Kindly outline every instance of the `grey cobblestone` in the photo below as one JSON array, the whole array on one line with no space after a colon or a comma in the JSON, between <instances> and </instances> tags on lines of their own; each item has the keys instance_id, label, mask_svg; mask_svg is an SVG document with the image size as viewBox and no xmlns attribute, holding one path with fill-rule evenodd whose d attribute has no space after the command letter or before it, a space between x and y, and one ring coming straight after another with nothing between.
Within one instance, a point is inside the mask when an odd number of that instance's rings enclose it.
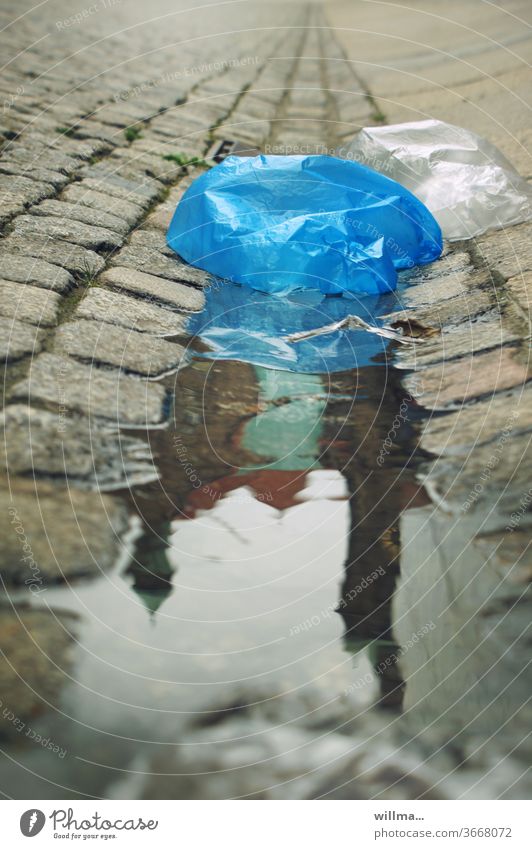
<instances>
[{"instance_id":1,"label":"grey cobblestone","mask_svg":"<svg viewBox=\"0 0 532 849\"><path fill-rule=\"evenodd\" d=\"M428 409L439 410L458 405L473 399L524 385L528 379L527 367L519 361L519 347L504 347L495 350L473 354L469 350L466 356L448 362L444 360L435 365L430 365L416 373L415 377L405 379L404 384L414 397L422 398L423 406Z\"/></svg>"},{"instance_id":2,"label":"grey cobblestone","mask_svg":"<svg viewBox=\"0 0 532 849\"><path fill-rule=\"evenodd\" d=\"M146 335L135 330L95 321L80 320L63 324L57 331L55 342L55 350L89 362L111 365L124 371L154 378L186 365L183 346L158 338L150 338L148 345Z\"/></svg>"},{"instance_id":3,"label":"grey cobblestone","mask_svg":"<svg viewBox=\"0 0 532 849\"><path fill-rule=\"evenodd\" d=\"M27 203L32 203L32 194L39 199L42 197L50 197L69 183L70 178L64 174L46 169L41 167L33 167L29 168L13 162L3 161L0 160L0 174L17 176L32 181L36 187L41 190L38 192L30 193L30 191L24 191L24 198Z\"/></svg>"},{"instance_id":4,"label":"grey cobblestone","mask_svg":"<svg viewBox=\"0 0 532 849\"><path fill-rule=\"evenodd\" d=\"M497 272L507 279L532 271L532 223L526 223L482 236L475 240L475 247L483 261L487 263L493 271Z\"/></svg>"},{"instance_id":5,"label":"grey cobblestone","mask_svg":"<svg viewBox=\"0 0 532 849\"><path fill-rule=\"evenodd\" d=\"M4 694L9 694L9 704L19 721L30 727L40 712L60 703L60 695L70 669L73 655L73 636L77 618L71 614L65 615L56 611L34 610L20 607L16 610L3 610L0 631L3 653L0 663L0 686ZM0 720L2 735L17 740L20 747L20 734L18 729L2 715ZM34 587L33 594L42 587L34 583ZM40 651L35 651L36 644L40 647Z\"/></svg>"},{"instance_id":6,"label":"grey cobblestone","mask_svg":"<svg viewBox=\"0 0 532 849\"><path fill-rule=\"evenodd\" d=\"M59 420L56 413L22 404L9 404L0 415L0 463L4 471L11 476L15 474L65 479L71 486L103 490L114 490L148 483L158 479L159 475L149 448L144 442L122 434L96 419L73 414Z\"/></svg>"},{"instance_id":7,"label":"grey cobblestone","mask_svg":"<svg viewBox=\"0 0 532 849\"><path fill-rule=\"evenodd\" d=\"M103 272L99 279L101 283L114 289L147 298L161 305L184 311L200 311L205 303L205 296L201 291L189 286L129 268L114 266Z\"/></svg>"},{"instance_id":8,"label":"grey cobblestone","mask_svg":"<svg viewBox=\"0 0 532 849\"><path fill-rule=\"evenodd\" d=\"M67 217L61 218L54 216L49 217L29 215L21 215L16 218L13 233L25 236L41 235L53 239L71 242L94 251L109 251L119 248L123 242L123 238L114 231L98 226L90 225L73 220Z\"/></svg>"},{"instance_id":9,"label":"grey cobblestone","mask_svg":"<svg viewBox=\"0 0 532 849\"><path fill-rule=\"evenodd\" d=\"M152 178L146 177L135 181L121 177L111 168L107 166L96 166L89 168L82 182L83 187L104 193L119 200L123 200L136 204L145 210L157 199L164 189L160 183Z\"/></svg>"},{"instance_id":10,"label":"grey cobblestone","mask_svg":"<svg viewBox=\"0 0 532 849\"><path fill-rule=\"evenodd\" d=\"M43 327L56 325L58 312L61 301L61 297L56 293L35 287L13 282L0 280L0 316L14 318L32 324L43 326Z\"/></svg>"},{"instance_id":11,"label":"grey cobblestone","mask_svg":"<svg viewBox=\"0 0 532 849\"><path fill-rule=\"evenodd\" d=\"M107 371L74 362L74 360L43 352L32 361L28 377L16 384L8 394L11 399L28 403L40 403L51 408L61 417L68 418L69 411L108 419L116 425L146 426L159 424L163 421L164 413L163 407L165 394L163 387L114 371Z\"/></svg>"},{"instance_id":12,"label":"grey cobblestone","mask_svg":"<svg viewBox=\"0 0 532 849\"><path fill-rule=\"evenodd\" d=\"M159 307L151 303L116 292L112 292L101 288L91 288L78 307L75 314L76 318L82 318L104 323L116 325L156 336L171 336L182 334L185 329L185 319L182 315Z\"/></svg>"},{"instance_id":13,"label":"grey cobblestone","mask_svg":"<svg viewBox=\"0 0 532 849\"><path fill-rule=\"evenodd\" d=\"M55 189L50 183L42 182L23 176L16 175L9 178L6 174L0 176L0 192L2 200L2 205L9 203L16 205L16 208L22 210L25 206L42 200L55 194Z\"/></svg>"},{"instance_id":14,"label":"grey cobblestone","mask_svg":"<svg viewBox=\"0 0 532 849\"><path fill-rule=\"evenodd\" d=\"M121 219L131 228L142 219L142 210L137 204L121 199L111 197L103 192L89 189L83 182L68 186L61 195L63 199L72 204L90 208L103 213L108 213Z\"/></svg>"},{"instance_id":15,"label":"grey cobblestone","mask_svg":"<svg viewBox=\"0 0 532 849\"><path fill-rule=\"evenodd\" d=\"M0 562L0 574L7 583L24 585L26 581L37 577L28 560L24 561L20 538L15 528L20 527L26 539L31 542L31 556L38 570L40 581L36 588L44 589L52 582L63 579L97 574L111 567L121 550L120 537L127 529L127 515L123 507L108 496L63 489L49 484L39 484L36 490L35 484L23 481L13 485L11 496L6 492L0 496L0 522L4 545ZM61 522L53 521L56 516L61 516Z\"/></svg>"},{"instance_id":16,"label":"grey cobblestone","mask_svg":"<svg viewBox=\"0 0 532 849\"><path fill-rule=\"evenodd\" d=\"M54 264L77 276L97 275L104 268L105 264L104 259L95 252L69 242L58 239L52 239L45 235L12 233L3 240L0 246L0 255L5 250L10 254L17 253L23 256L32 257Z\"/></svg>"},{"instance_id":17,"label":"grey cobblestone","mask_svg":"<svg viewBox=\"0 0 532 849\"><path fill-rule=\"evenodd\" d=\"M0 272L2 277L9 281L32 284L44 288L57 291L62 293L66 292L74 286L74 280L70 273L66 270L41 259L0 251Z\"/></svg>"},{"instance_id":18,"label":"grey cobblestone","mask_svg":"<svg viewBox=\"0 0 532 849\"><path fill-rule=\"evenodd\" d=\"M532 386L528 386L523 389L519 388L516 392L501 392L488 399L461 407L458 411L450 413L442 417L433 417L423 426L422 435L423 448L433 454L438 456L445 452L449 455L467 455L474 447L495 442L504 429L511 423L513 434L525 433L529 430L532 419Z\"/></svg>"},{"instance_id":19,"label":"grey cobblestone","mask_svg":"<svg viewBox=\"0 0 532 849\"><path fill-rule=\"evenodd\" d=\"M0 317L0 360L4 362L17 360L28 355L37 354L42 348L43 335L39 328L31 324L5 317Z\"/></svg>"},{"instance_id":20,"label":"grey cobblestone","mask_svg":"<svg viewBox=\"0 0 532 849\"><path fill-rule=\"evenodd\" d=\"M177 255L172 256L166 255L155 248L143 246L131 239L130 244L125 246L112 260L116 264L156 275L169 280L189 282L193 285L203 287L210 285L212 278L206 273L182 262ZM140 232L134 236L141 236Z\"/></svg>"},{"instance_id":21,"label":"grey cobblestone","mask_svg":"<svg viewBox=\"0 0 532 849\"><path fill-rule=\"evenodd\" d=\"M71 220L77 221L91 226L104 228L115 232L122 236L126 236L130 229L127 223L122 219L115 215L78 204L70 203L68 201L46 200L32 207L31 211L32 215L53 216L58 218L62 218L66 217Z\"/></svg>"},{"instance_id":22,"label":"grey cobblestone","mask_svg":"<svg viewBox=\"0 0 532 849\"><path fill-rule=\"evenodd\" d=\"M458 326L442 327L441 332L413 346L401 348L396 355L398 365L403 368L412 369L418 369L424 366L443 361L448 362L452 360L500 347L511 342L518 342L521 334L509 327L505 327L499 314L493 312L491 319L462 324Z\"/></svg>"}]
</instances>

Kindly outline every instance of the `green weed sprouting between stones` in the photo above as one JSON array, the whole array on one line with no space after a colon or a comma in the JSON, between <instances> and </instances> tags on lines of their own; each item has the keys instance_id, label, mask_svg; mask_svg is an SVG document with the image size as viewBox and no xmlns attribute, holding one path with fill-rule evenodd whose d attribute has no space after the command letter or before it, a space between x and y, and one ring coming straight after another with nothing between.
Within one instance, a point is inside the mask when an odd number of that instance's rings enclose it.
<instances>
[{"instance_id":1,"label":"green weed sprouting between stones","mask_svg":"<svg viewBox=\"0 0 532 849\"><path fill-rule=\"evenodd\" d=\"M73 127L56 127L56 132L63 135L69 136L73 136L75 132L75 128Z\"/></svg>"},{"instance_id":2,"label":"green weed sprouting between stones","mask_svg":"<svg viewBox=\"0 0 532 849\"><path fill-rule=\"evenodd\" d=\"M128 127L124 129L124 136L128 142L132 142L140 138L141 138L141 130L137 127Z\"/></svg>"},{"instance_id":3,"label":"green weed sprouting between stones","mask_svg":"<svg viewBox=\"0 0 532 849\"><path fill-rule=\"evenodd\" d=\"M163 160L175 162L178 166L189 166L191 165L205 167L210 167L209 163L202 158L195 156L190 157L186 154L182 153L171 154L163 155Z\"/></svg>"}]
</instances>

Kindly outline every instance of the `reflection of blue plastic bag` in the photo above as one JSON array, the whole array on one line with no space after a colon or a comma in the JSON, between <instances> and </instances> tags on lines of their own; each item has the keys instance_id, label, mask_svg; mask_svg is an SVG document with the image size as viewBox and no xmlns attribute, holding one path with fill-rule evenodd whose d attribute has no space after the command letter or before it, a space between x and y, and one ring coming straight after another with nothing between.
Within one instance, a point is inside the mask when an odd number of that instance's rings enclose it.
<instances>
[{"instance_id":1,"label":"reflection of blue plastic bag","mask_svg":"<svg viewBox=\"0 0 532 849\"><path fill-rule=\"evenodd\" d=\"M400 184L357 163L326 156L262 156L246 158L232 156L197 179L184 195L175 212L167 237L169 246L188 262L223 278L244 283L255 289L281 294L300 288L313 288L327 294L344 293L376 294L396 289L396 270L433 261L441 254L442 244L439 226L424 205Z\"/></svg>"},{"instance_id":2,"label":"reflection of blue plastic bag","mask_svg":"<svg viewBox=\"0 0 532 849\"><path fill-rule=\"evenodd\" d=\"M316 291L298 292L284 298L273 298L244 286L227 284L206 289L206 305L203 311L191 316L188 323L188 332L199 337L211 350L199 355L211 359L237 360L285 371L315 373L331 373L373 365L383 361L389 344L388 340L362 330L344 330L291 344L283 338L292 333L309 330L338 321L350 315L356 315L375 325L382 324L374 314L388 314L399 307L394 294L361 298L325 297Z\"/></svg>"}]
</instances>

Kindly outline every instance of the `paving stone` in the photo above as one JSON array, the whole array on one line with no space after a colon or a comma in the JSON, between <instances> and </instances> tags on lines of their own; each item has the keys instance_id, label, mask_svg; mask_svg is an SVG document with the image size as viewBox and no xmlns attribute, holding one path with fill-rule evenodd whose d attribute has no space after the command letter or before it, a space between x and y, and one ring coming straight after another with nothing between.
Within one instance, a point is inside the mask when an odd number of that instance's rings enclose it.
<instances>
[{"instance_id":1,"label":"paving stone","mask_svg":"<svg viewBox=\"0 0 532 849\"><path fill-rule=\"evenodd\" d=\"M43 334L38 327L10 318L0 317L0 361L4 362L17 360L27 355L36 354L42 349Z\"/></svg>"},{"instance_id":2,"label":"paving stone","mask_svg":"<svg viewBox=\"0 0 532 849\"><path fill-rule=\"evenodd\" d=\"M84 176L83 185L90 189L102 192L116 198L135 203L145 209L162 194L163 186L156 180L146 177L141 181L128 180L117 175L107 166L100 165L88 168Z\"/></svg>"},{"instance_id":3,"label":"paving stone","mask_svg":"<svg viewBox=\"0 0 532 849\"><path fill-rule=\"evenodd\" d=\"M185 285L176 281L172 281L126 267L115 266L104 271L100 277L99 282L113 288L146 298L162 305L185 311L199 311L205 306L205 297L202 292L190 286Z\"/></svg>"},{"instance_id":4,"label":"paving stone","mask_svg":"<svg viewBox=\"0 0 532 849\"><path fill-rule=\"evenodd\" d=\"M150 377L156 377L186 365L185 352L183 346L158 338L151 339L147 345L145 334L123 327L95 321L82 320L64 323L57 331L55 339L55 352L67 354L85 361L115 366L123 370Z\"/></svg>"},{"instance_id":5,"label":"paving stone","mask_svg":"<svg viewBox=\"0 0 532 849\"><path fill-rule=\"evenodd\" d=\"M446 278L451 274L467 270L471 272L474 270L471 264L471 259L468 252L444 245L444 251L441 257L434 262L411 269L400 271L399 276L401 280L416 282L417 281L421 282L426 280Z\"/></svg>"},{"instance_id":6,"label":"paving stone","mask_svg":"<svg viewBox=\"0 0 532 849\"><path fill-rule=\"evenodd\" d=\"M46 405L54 410L60 418L67 418L70 411L105 418L119 425L143 426L156 425L163 421L165 392L162 386L114 371L108 371L78 363L74 360L47 353L43 353L32 360L28 377L16 384L8 394L11 399Z\"/></svg>"},{"instance_id":7,"label":"paving stone","mask_svg":"<svg viewBox=\"0 0 532 849\"><path fill-rule=\"evenodd\" d=\"M120 326L157 336L171 336L184 334L186 330L186 316L159 307L143 300L100 288L92 288L80 303L75 314L76 318L83 318Z\"/></svg>"},{"instance_id":8,"label":"paving stone","mask_svg":"<svg viewBox=\"0 0 532 849\"><path fill-rule=\"evenodd\" d=\"M8 176L5 174L0 174L0 197L3 205L9 202L17 202L23 207L29 204L35 203L52 196L56 194L56 189L50 183L37 181L23 176Z\"/></svg>"},{"instance_id":9,"label":"paving stone","mask_svg":"<svg viewBox=\"0 0 532 849\"><path fill-rule=\"evenodd\" d=\"M113 132L111 128L89 117L75 126L75 133L76 137L85 140L95 139L105 144L107 148L112 148L123 143L123 135Z\"/></svg>"},{"instance_id":10,"label":"paving stone","mask_svg":"<svg viewBox=\"0 0 532 849\"><path fill-rule=\"evenodd\" d=\"M171 280L188 282L195 286L204 287L211 285L213 281L213 277L201 270L187 264L172 252L173 256L167 256L155 248L145 247L138 244L125 245L110 263L149 273ZM144 231L145 234L155 231ZM141 235L140 231L134 235Z\"/></svg>"},{"instance_id":11,"label":"paving stone","mask_svg":"<svg viewBox=\"0 0 532 849\"><path fill-rule=\"evenodd\" d=\"M61 692L68 683L68 675L74 654L75 642L76 617L61 611L31 609L29 604L18 604L15 609L1 607L0 630L0 687L2 694L3 711L0 715L0 732L2 736L20 743L20 738L35 732L33 726L40 716L54 706L60 709ZM53 744L57 743L56 755L63 759L69 747L54 740ZM36 595L39 586L33 582L35 588L31 594ZM46 750L49 756L54 757L52 751ZM32 596L28 589L28 600Z\"/></svg>"},{"instance_id":12,"label":"paving stone","mask_svg":"<svg viewBox=\"0 0 532 849\"><path fill-rule=\"evenodd\" d=\"M31 208L32 215L54 216L60 218L67 216L69 219L81 222L90 225L104 228L115 232L123 236L127 235L130 229L127 223L123 219L109 213L61 200L46 200Z\"/></svg>"},{"instance_id":13,"label":"paving stone","mask_svg":"<svg viewBox=\"0 0 532 849\"><path fill-rule=\"evenodd\" d=\"M422 339L417 343L411 346L400 346L395 355L397 364L399 368L415 369L444 360L448 361L501 346L521 339L518 331L505 326L502 317L493 312L491 320L485 318L480 321L474 321L457 327L453 326L442 328L440 333L426 339Z\"/></svg>"},{"instance_id":14,"label":"paving stone","mask_svg":"<svg viewBox=\"0 0 532 849\"><path fill-rule=\"evenodd\" d=\"M170 126L164 126L158 122L156 126L150 127L155 141L172 147L171 152L175 152L176 148L181 153L192 156L198 155L198 151L204 152L210 140L208 130L204 126L194 125L190 127L182 123L176 125L174 121Z\"/></svg>"},{"instance_id":15,"label":"paving stone","mask_svg":"<svg viewBox=\"0 0 532 849\"><path fill-rule=\"evenodd\" d=\"M532 223L526 223L487 234L478 238L474 242L479 255L482 259L493 270L498 272L506 279L519 276L524 272L532 271Z\"/></svg>"},{"instance_id":16,"label":"paving stone","mask_svg":"<svg viewBox=\"0 0 532 849\"><path fill-rule=\"evenodd\" d=\"M30 133L24 134L24 146L28 149L50 149L74 155L76 157L83 160L88 160L95 156L106 152L110 150L110 146L95 138L84 140L83 141L65 134L57 134L55 138L39 133Z\"/></svg>"},{"instance_id":17,"label":"paving stone","mask_svg":"<svg viewBox=\"0 0 532 849\"><path fill-rule=\"evenodd\" d=\"M31 284L40 287L64 293L74 286L74 281L71 275L64 269L52 264L36 258L28 257L17 254L2 253L0 255L0 274L5 280Z\"/></svg>"},{"instance_id":18,"label":"paving stone","mask_svg":"<svg viewBox=\"0 0 532 849\"><path fill-rule=\"evenodd\" d=\"M142 485L158 479L159 475L147 443L123 434L96 419L75 415L59 418L55 413L21 404L7 405L0 417L2 436L0 442L0 463L4 472L10 475L48 476L55 479L61 476L78 487L95 489L99 491L121 489Z\"/></svg>"},{"instance_id":19,"label":"paving stone","mask_svg":"<svg viewBox=\"0 0 532 849\"><path fill-rule=\"evenodd\" d=\"M58 311L61 301L60 296L52 291L47 291L36 287L13 282L0 280L0 316L12 318L32 324L43 326L52 326L56 324Z\"/></svg>"},{"instance_id":20,"label":"paving stone","mask_svg":"<svg viewBox=\"0 0 532 849\"><path fill-rule=\"evenodd\" d=\"M4 159L5 162L11 162L21 163L26 166L30 171L33 168L44 168L48 170L61 172L69 176L83 165L83 160L79 158L48 148L44 148L40 150L29 150L19 146L15 146L10 149Z\"/></svg>"},{"instance_id":21,"label":"paving stone","mask_svg":"<svg viewBox=\"0 0 532 849\"><path fill-rule=\"evenodd\" d=\"M435 501L445 503L453 512L466 514L480 511L486 517L482 529L487 533L506 527L520 502L529 493L532 468L530 447L531 433L515 434L505 437L503 432L496 440L476 447L467 457L467 461L462 463L453 458L441 457L427 467L425 481L430 480L429 492ZM530 525L532 518L530 512L524 513L522 520L523 525Z\"/></svg>"},{"instance_id":22,"label":"paving stone","mask_svg":"<svg viewBox=\"0 0 532 849\"><path fill-rule=\"evenodd\" d=\"M95 251L109 251L118 249L124 240L114 231L101 227L89 225L67 218L63 218L27 215L20 215L14 223L14 232L23 235L42 235L54 240L68 241Z\"/></svg>"},{"instance_id":23,"label":"paving stone","mask_svg":"<svg viewBox=\"0 0 532 849\"><path fill-rule=\"evenodd\" d=\"M143 215L142 209L136 204L121 199L113 198L101 192L90 189L83 183L77 183L66 188L62 194L62 199L74 204L111 214L125 221L130 228L140 221Z\"/></svg>"},{"instance_id":24,"label":"paving stone","mask_svg":"<svg viewBox=\"0 0 532 849\"><path fill-rule=\"evenodd\" d=\"M437 410L462 403L481 396L492 395L503 390L524 385L529 378L527 367L518 361L516 348L507 347L438 364L420 370L403 381L404 385L425 408Z\"/></svg>"},{"instance_id":25,"label":"paving stone","mask_svg":"<svg viewBox=\"0 0 532 849\"><path fill-rule=\"evenodd\" d=\"M1 496L0 524L4 543L0 563L0 573L8 584L25 585L26 581L41 579L37 586L45 590L50 583L87 575L97 575L111 567L122 551L121 535L128 529L127 512L121 504L109 496L79 491L71 487L17 480L12 482L11 493L4 491Z\"/></svg>"},{"instance_id":26,"label":"paving stone","mask_svg":"<svg viewBox=\"0 0 532 849\"><path fill-rule=\"evenodd\" d=\"M22 203L15 201L7 201L9 202L2 203L0 211L0 225L3 227L14 217L19 214L24 210L24 206Z\"/></svg>"},{"instance_id":27,"label":"paving stone","mask_svg":"<svg viewBox=\"0 0 532 849\"><path fill-rule=\"evenodd\" d=\"M180 140L174 142L160 138L157 132L157 122L150 127L150 139L141 138L136 141L129 150L136 154L146 154L151 156L162 157L182 152L179 146ZM198 146L201 150L201 145L196 144L193 154L198 155Z\"/></svg>"},{"instance_id":28,"label":"paving stone","mask_svg":"<svg viewBox=\"0 0 532 849\"><path fill-rule=\"evenodd\" d=\"M125 152L124 149L115 152L109 159L109 162L116 162L117 174L127 178L129 174L139 173L143 173L164 183L171 183L175 182L183 171L183 167L174 162L165 159L161 156L152 155L141 151L136 151L135 144Z\"/></svg>"},{"instance_id":29,"label":"paving stone","mask_svg":"<svg viewBox=\"0 0 532 849\"><path fill-rule=\"evenodd\" d=\"M141 132L145 129L142 121L152 116L144 114L138 117L137 110L128 108L127 104L108 104L98 111L98 119L102 124L123 129L127 128L133 125L139 125L135 127Z\"/></svg>"},{"instance_id":30,"label":"paving stone","mask_svg":"<svg viewBox=\"0 0 532 849\"><path fill-rule=\"evenodd\" d=\"M446 455L463 455L470 452L473 448L486 443L495 441L507 428L512 435L532 431L532 386L528 385L522 391L512 392L501 392L488 399L463 406L457 411L443 416L431 417L423 427L421 434L420 444L423 449L439 457L444 451Z\"/></svg>"},{"instance_id":31,"label":"paving stone","mask_svg":"<svg viewBox=\"0 0 532 849\"><path fill-rule=\"evenodd\" d=\"M484 289L473 289L466 299L460 297L448 299L430 306L401 310L380 317L390 322L403 322L414 321L421 325L438 330L453 325L462 325L476 320L492 310L493 306L491 293Z\"/></svg>"},{"instance_id":32,"label":"paving stone","mask_svg":"<svg viewBox=\"0 0 532 849\"><path fill-rule=\"evenodd\" d=\"M155 229L160 230L164 235L167 232L176 209L176 205L164 203L158 206L148 215L141 225L141 229Z\"/></svg>"},{"instance_id":33,"label":"paving stone","mask_svg":"<svg viewBox=\"0 0 532 849\"><path fill-rule=\"evenodd\" d=\"M19 164L7 161L0 160L0 172L4 175L16 175L29 180L40 185L41 189L40 196L50 197L65 186L70 182L70 177L62 173L38 167L29 169ZM43 195L43 187L51 187L53 191L49 190Z\"/></svg>"},{"instance_id":34,"label":"paving stone","mask_svg":"<svg viewBox=\"0 0 532 849\"><path fill-rule=\"evenodd\" d=\"M177 255L168 245L164 234L156 230L145 230L140 228L132 233L129 242L130 247L141 247L154 248L164 255L173 258Z\"/></svg>"},{"instance_id":35,"label":"paving stone","mask_svg":"<svg viewBox=\"0 0 532 849\"><path fill-rule=\"evenodd\" d=\"M95 276L105 267L105 260L95 252L69 242L53 239L45 235L37 234L33 235L14 233L2 240L2 248L10 254L14 253L37 258L56 265L78 276ZM5 272L1 272L5 278Z\"/></svg>"},{"instance_id":36,"label":"paving stone","mask_svg":"<svg viewBox=\"0 0 532 849\"><path fill-rule=\"evenodd\" d=\"M417 285L408 287L401 299L407 308L414 308L425 305L431 305L457 297L467 298L471 289L471 268L434 279L427 279ZM467 305L464 310L467 311Z\"/></svg>"}]
</instances>

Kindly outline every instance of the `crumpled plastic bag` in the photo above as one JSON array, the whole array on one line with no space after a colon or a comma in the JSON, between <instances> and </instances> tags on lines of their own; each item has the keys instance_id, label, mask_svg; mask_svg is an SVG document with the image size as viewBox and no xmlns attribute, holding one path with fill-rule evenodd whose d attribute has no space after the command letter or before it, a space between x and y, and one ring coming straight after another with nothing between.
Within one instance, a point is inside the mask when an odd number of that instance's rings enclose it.
<instances>
[{"instance_id":1,"label":"crumpled plastic bag","mask_svg":"<svg viewBox=\"0 0 532 849\"><path fill-rule=\"evenodd\" d=\"M397 270L431 262L440 255L442 248L441 232L432 215L406 188L362 165L328 156L261 156L251 158L232 156L198 178L179 202L167 235L167 244L186 261L215 275L268 293L285 294L300 288L316 289L325 294L376 294L396 289Z\"/></svg>"},{"instance_id":2,"label":"crumpled plastic bag","mask_svg":"<svg viewBox=\"0 0 532 849\"><path fill-rule=\"evenodd\" d=\"M348 145L337 151L338 155L348 160L363 163L397 181L414 193L428 208L439 223L445 238L450 241L475 237L489 230L519 223L532 218L532 189L494 145L468 130L436 120L429 120L394 125L363 128Z\"/></svg>"}]
</instances>

